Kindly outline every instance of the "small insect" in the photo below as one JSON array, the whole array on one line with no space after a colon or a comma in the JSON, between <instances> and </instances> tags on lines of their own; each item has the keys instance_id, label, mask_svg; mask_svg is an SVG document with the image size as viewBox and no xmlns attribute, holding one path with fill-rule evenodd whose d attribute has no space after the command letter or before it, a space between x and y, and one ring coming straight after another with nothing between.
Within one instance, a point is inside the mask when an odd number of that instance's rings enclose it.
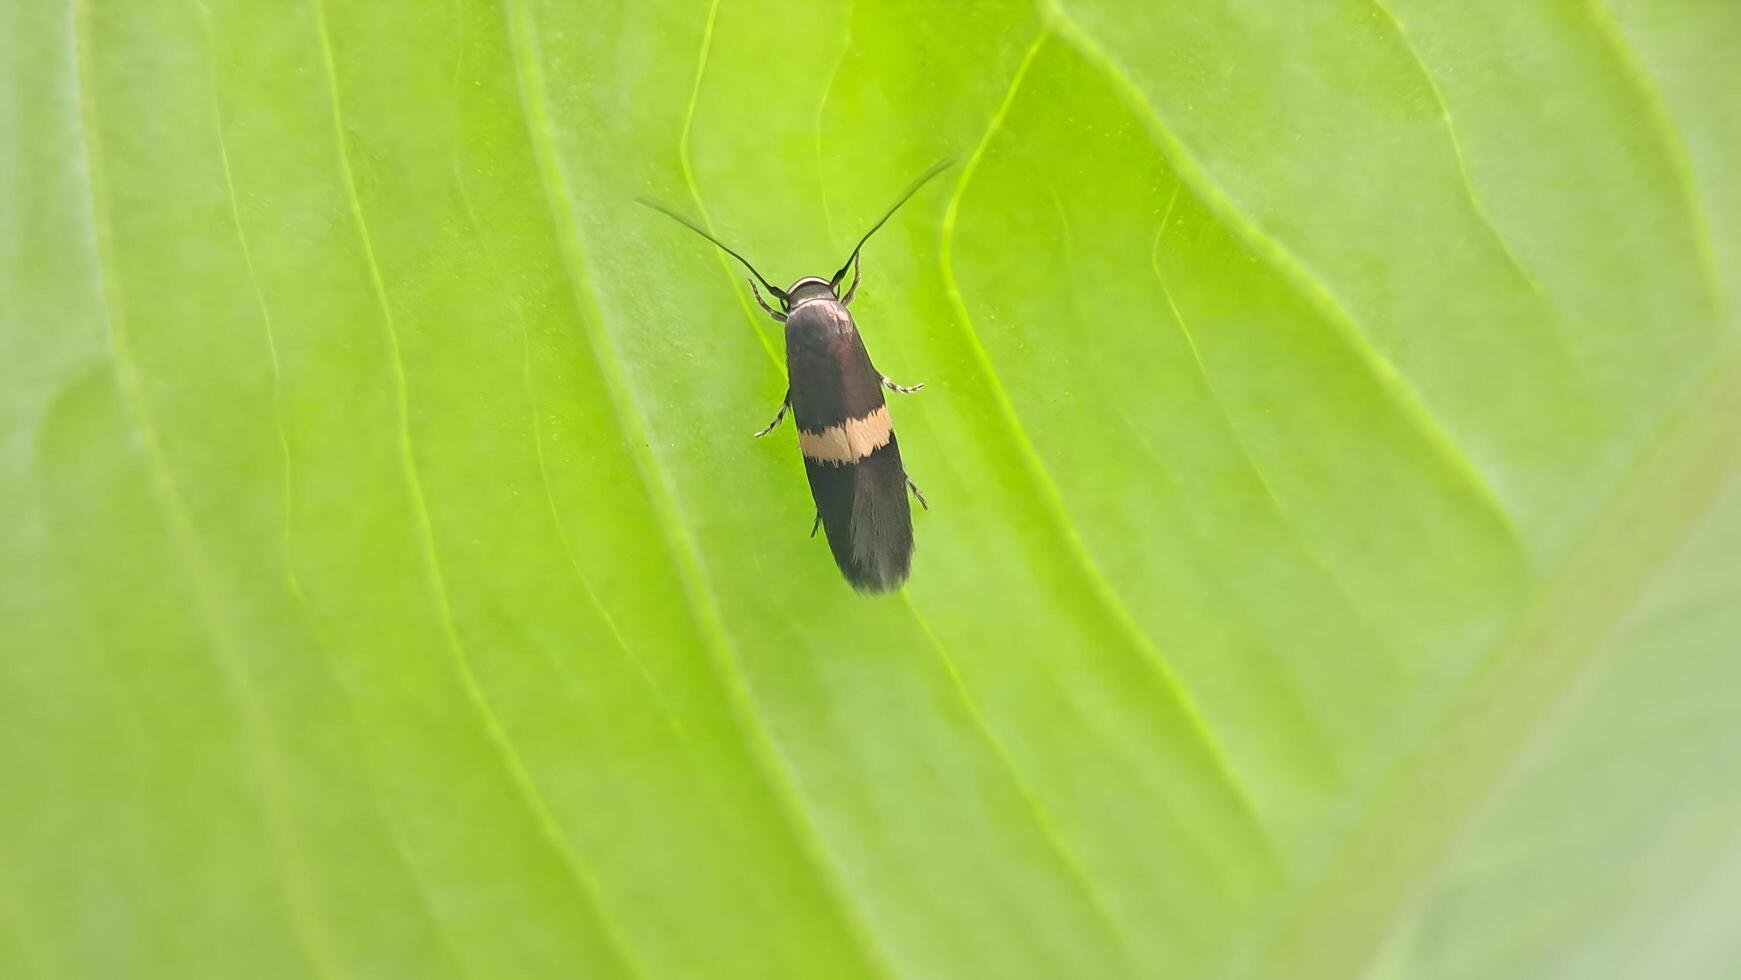
<instances>
[{"instance_id":1,"label":"small insect","mask_svg":"<svg viewBox=\"0 0 1741 980\"><path fill-rule=\"evenodd\" d=\"M822 527L838 567L849 583L864 594L897 589L908 578L914 543L908 488L927 510L926 499L904 469L882 389L912 394L924 385L899 386L875 369L848 309L860 282L860 252L866 243L921 187L951 164L944 159L920 175L859 241L845 262L831 278L803 277L784 290L774 287L748 260L692 221L654 202L641 201L698 233L744 265L755 279L748 281L760 307L784 325L789 388L772 422L754 435L758 438L773 430L791 410L816 510L811 536ZM780 305L772 307L757 288L757 281ZM842 295L839 288L850 270L853 280Z\"/></svg>"}]
</instances>

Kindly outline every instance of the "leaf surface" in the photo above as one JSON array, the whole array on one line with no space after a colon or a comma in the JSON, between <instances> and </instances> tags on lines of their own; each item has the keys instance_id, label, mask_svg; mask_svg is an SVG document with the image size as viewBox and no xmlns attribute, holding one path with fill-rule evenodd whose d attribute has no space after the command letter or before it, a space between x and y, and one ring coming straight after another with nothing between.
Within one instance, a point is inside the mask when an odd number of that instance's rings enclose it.
<instances>
[{"instance_id":1,"label":"leaf surface","mask_svg":"<svg viewBox=\"0 0 1741 980\"><path fill-rule=\"evenodd\" d=\"M1619 976L1719 976L1740 954L1722 913L1736 901L1738 685L1741 195L1741 14L1712 0L1517 3L1481 10L1402 0L1310 4L922 3L295 3L68 0L1 11L0 442L0 618L0 972L8 976ZM781 331L755 308L735 263L635 201L646 196L698 216L778 283L831 270L901 186L939 157L958 164L872 239L854 311L879 370L924 392L891 398L908 467L930 499L909 588L877 601L851 594L817 540L789 428L752 441L785 389Z\"/></svg>"}]
</instances>

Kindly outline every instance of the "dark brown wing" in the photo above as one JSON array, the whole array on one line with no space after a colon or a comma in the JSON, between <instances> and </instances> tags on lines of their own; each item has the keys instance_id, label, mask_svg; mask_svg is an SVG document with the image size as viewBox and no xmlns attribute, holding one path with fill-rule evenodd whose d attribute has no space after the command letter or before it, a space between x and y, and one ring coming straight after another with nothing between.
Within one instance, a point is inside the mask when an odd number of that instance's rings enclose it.
<instances>
[{"instance_id":1,"label":"dark brown wing","mask_svg":"<svg viewBox=\"0 0 1741 980\"><path fill-rule=\"evenodd\" d=\"M842 467L805 458L810 486L833 556L844 577L859 591L875 593L896 589L908 578L914 545L910 507L906 494L906 477L894 437L888 443L857 463Z\"/></svg>"},{"instance_id":2,"label":"dark brown wing","mask_svg":"<svg viewBox=\"0 0 1741 980\"><path fill-rule=\"evenodd\" d=\"M914 545L910 507L906 494L906 476L882 391L880 375L872 365L849 313L839 303L812 300L793 309L786 322L786 343L792 406L812 494L838 568L857 590L874 593L896 589L908 576Z\"/></svg>"}]
</instances>

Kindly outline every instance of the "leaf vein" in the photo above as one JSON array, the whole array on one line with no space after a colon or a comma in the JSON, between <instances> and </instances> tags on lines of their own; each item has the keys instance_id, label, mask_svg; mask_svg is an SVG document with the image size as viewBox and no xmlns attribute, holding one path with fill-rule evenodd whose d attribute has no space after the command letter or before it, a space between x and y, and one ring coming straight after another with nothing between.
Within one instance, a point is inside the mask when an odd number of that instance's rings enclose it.
<instances>
[{"instance_id":1,"label":"leaf vein","mask_svg":"<svg viewBox=\"0 0 1741 980\"><path fill-rule=\"evenodd\" d=\"M1000 410L1001 426L1053 524L1088 583L1097 602L1157 677L1163 691L1172 699L1212 763L1215 772L1237 802L1255 834L1262 839L1271 862L1280 861L1253 800L1235 770L1225 750L1190 693L1093 558L1070 517L1062 496L1026 433L1014 405L975 329L957 280L953 262L955 228L964 194L994 137L999 132L1026 75L1052 33L1044 28L1030 44L985 132L968 159L944 212L940 251L941 273L960 320L963 334L988 382L988 388Z\"/></svg>"},{"instance_id":2,"label":"leaf vein","mask_svg":"<svg viewBox=\"0 0 1741 980\"><path fill-rule=\"evenodd\" d=\"M844 21L845 26L841 42L822 89L822 95L818 102L813 126L815 159L824 227L831 239L834 232L832 209L828 192L828 182L823 155L823 132L827 108L845 62L852 46L852 26L857 7L857 0L847 0L847 9Z\"/></svg>"},{"instance_id":3,"label":"leaf vein","mask_svg":"<svg viewBox=\"0 0 1741 980\"><path fill-rule=\"evenodd\" d=\"M568 840L478 682L455 622L410 432L408 382L397 326L356 184L345 127L336 66L323 0L313 0L329 98L339 167L350 213L356 226L388 342L397 413L397 438L401 469L412 501L412 515L432 596L439 615L441 629L463 691L515 789L517 797L585 900L620 965L631 974L645 975L607 905L595 874Z\"/></svg>"},{"instance_id":4,"label":"leaf vein","mask_svg":"<svg viewBox=\"0 0 1741 980\"><path fill-rule=\"evenodd\" d=\"M841 874L810 814L800 786L759 717L753 694L733 651L695 545L686 530L674 494L659 462L650 450L620 356L602 325L603 317L587 269L566 169L553 142L535 24L523 0L501 0L513 52L522 114L539 162L550 219L561 245L563 262L578 311L590 314L579 317L640 477L659 515L662 536L709 655L707 660L726 694L736 722L767 789L797 838L798 848L850 937L867 971L881 975L890 974L860 912L848 896Z\"/></svg>"},{"instance_id":5,"label":"leaf vein","mask_svg":"<svg viewBox=\"0 0 1741 980\"><path fill-rule=\"evenodd\" d=\"M1354 977L1377 954L1479 816L1483 806L1543 730L1553 710L1599 658L1647 588L1689 540L1741 470L1741 357L1732 343L1707 373L1684 409L1660 428L1658 438L1639 456L1626 480L1610 494L1585 541L1542 583L1434 721L1430 730L1391 770L1361 824L1347 834L1338 853L1314 888L1301 894L1273 932L1262 975L1295 979Z\"/></svg>"},{"instance_id":6,"label":"leaf vein","mask_svg":"<svg viewBox=\"0 0 1741 980\"><path fill-rule=\"evenodd\" d=\"M72 41L79 120L89 185L92 244L105 324L119 388L140 441L153 492L188 575L220 675L237 704L251 754L264 770L253 782L282 879L278 882L293 935L311 971L326 978L340 975L323 920L316 912L299 834L287 802L283 764L272 731L272 721L218 609L215 584L197 540L198 535L165 456L160 435L148 405L130 343L119 273L116 267L101 170L99 123L91 71L88 3L74 0Z\"/></svg>"},{"instance_id":7,"label":"leaf vein","mask_svg":"<svg viewBox=\"0 0 1741 980\"><path fill-rule=\"evenodd\" d=\"M659 708L669 730L681 741L686 737L682 722L673 710L662 688L655 679L644 657L628 642L615 618L601 600L589 576L585 573L555 497L544 444L545 439L540 418L541 406L534 373L529 324L521 303L505 285L502 289L519 329L521 344L521 378L527 399L531 438L538 468L540 485L562 555L571 574L593 610L604 624L615 646L632 664ZM461 200L477 244L494 279L505 283L505 277L482 236L478 217L463 172L456 159L454 173ZM550 667L559 673L568 673L551 659Z\"/></svg>"},{"instance_id":8,"label":"leaf vein","mask_svg":"<svg viewBox=\"0 0 1741 980\"><path fill-rule=\"evenodd\" d=\"M1042 839L1064 868L1067 877L1095 918L1106 930L1135 973L1134 957L1129 937L1074 851L1065 841L1054 820L1036 792L1024 777L1008 749L990 724L952 657L909 595L904 590L901 594L903 603L939 657L958 700L966 711L976 732L987 745L1010 780Z\"/></svg>"},{"instance_id":9,"label":"leaf vein","mask_svg":"<svg viewBox=\"0 0 1741 980\"><path fill-rule=\"evenodd\" d=\"M1144 93L1090 33L1055 0L1042 0L1054 30L1122 93L1129 105L1139 114L1178 175L1190 185L1199 199L1237 236L1324 316L1344 345L1368 371L1397 412L1456 479L1456 485L1498 524L1513 545L1521 549L1523 537L1511 512L1480 469L1461 448L1410 381L1372 341L1326 283L1277 238L1266 231L1209 174Z\"/></svg>"},{"instance_id":10,"label":"leaf vein","mask_svg":"<svg viewBox=\"0 0 1741 980\"><path fill-rule=\"evenodd\" d=\"M679 138L679 161L687 189L700 213L702 226L712 231L713 224L701 195L693 167L692 136L702 85L711 52L721 0L711 0L707 19L704 26L699 56ZM746 314L759 342L775 364L783 366L781 357L744 292L735 286L736 274L730 260L719 250L710 248L715 260L734 284L732 294Z\"/></svg>"},{"instance_id":11,"label":"leaf vein","mask_svg":"<svg viewBox=\"0 0 1741 980\"><path fill-rule=\"evenodd\" d=\"M1548 325L1555 348L1564 359L1566 368L1583 389L1583 369L1573 352L1560 311L1549 299L1544 288L1515 252L1509 239L1495 221L1475 185L1466 154L1448 103L1435 75L1399 18L1386 0L1370 0L1388 22L1419 71L1435 101L1459 176L1459 187L1473 214L1499 248L1509 266L1546 308Z\"/></svg>"},{"instance_id":12,"label":"leaf vein","mask_svg":"<svg viewBox=\"0 0 1741 980\"><path fill-rule=\"evenodd\" d=\"M1240 428L1221 396L1197 345L1194 334L1173 295L1160 261L1160 249L1183 184L1182 180L1175 186L1151 251L1151 264L1173 320L1191 353L1195 369L1211 404L1222 419L1232 444L1260 486L1270 507L1300 552L1325 580L1352 614L1376 640L1379 635L1368 614L1347 589L1340 578L1307 538L1297 519L1283 503L1264 470L1240 433Z\"/></svg>"},{"instance_id":13,"label":"leaf vein","mask_svg":"<svg viewBox=\"0 0 1741 980\"><path fill-rule=\"evenodd\" d=\"M1592 23L1621 66L1621 73L1645 103L1652 133L1675 174L1680 200L1698 256L1701 278L1714 314L1719 318L1727 318L1729 299L1720 271L1713 235L1705 209L1699 205L1696 173L1684 140L1678 136L1667 101L1634 47L1614 19L1612 12L1603 0L1586 0Z\"/></svg>"}]
</instances>

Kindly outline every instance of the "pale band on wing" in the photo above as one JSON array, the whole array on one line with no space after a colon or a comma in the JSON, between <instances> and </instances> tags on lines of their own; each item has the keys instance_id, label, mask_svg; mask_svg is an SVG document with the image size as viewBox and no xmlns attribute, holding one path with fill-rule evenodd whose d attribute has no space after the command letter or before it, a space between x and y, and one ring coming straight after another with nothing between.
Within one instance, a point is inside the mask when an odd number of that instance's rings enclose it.
<instances>
[{"instance_id":1,"label":"pale band on wing","mask_svg":"<svg viewBox=\"0 0 1741 980\"><path fill-rule=\"evenodd\" d=\"M886 406L880 406L863 418L846 420L843 424L829 427L818 433L799 429L800 448L804 456L812 460L840 465L857 462L889 443L892 433L892 423Z\"/></svg>"}]
</instances>

